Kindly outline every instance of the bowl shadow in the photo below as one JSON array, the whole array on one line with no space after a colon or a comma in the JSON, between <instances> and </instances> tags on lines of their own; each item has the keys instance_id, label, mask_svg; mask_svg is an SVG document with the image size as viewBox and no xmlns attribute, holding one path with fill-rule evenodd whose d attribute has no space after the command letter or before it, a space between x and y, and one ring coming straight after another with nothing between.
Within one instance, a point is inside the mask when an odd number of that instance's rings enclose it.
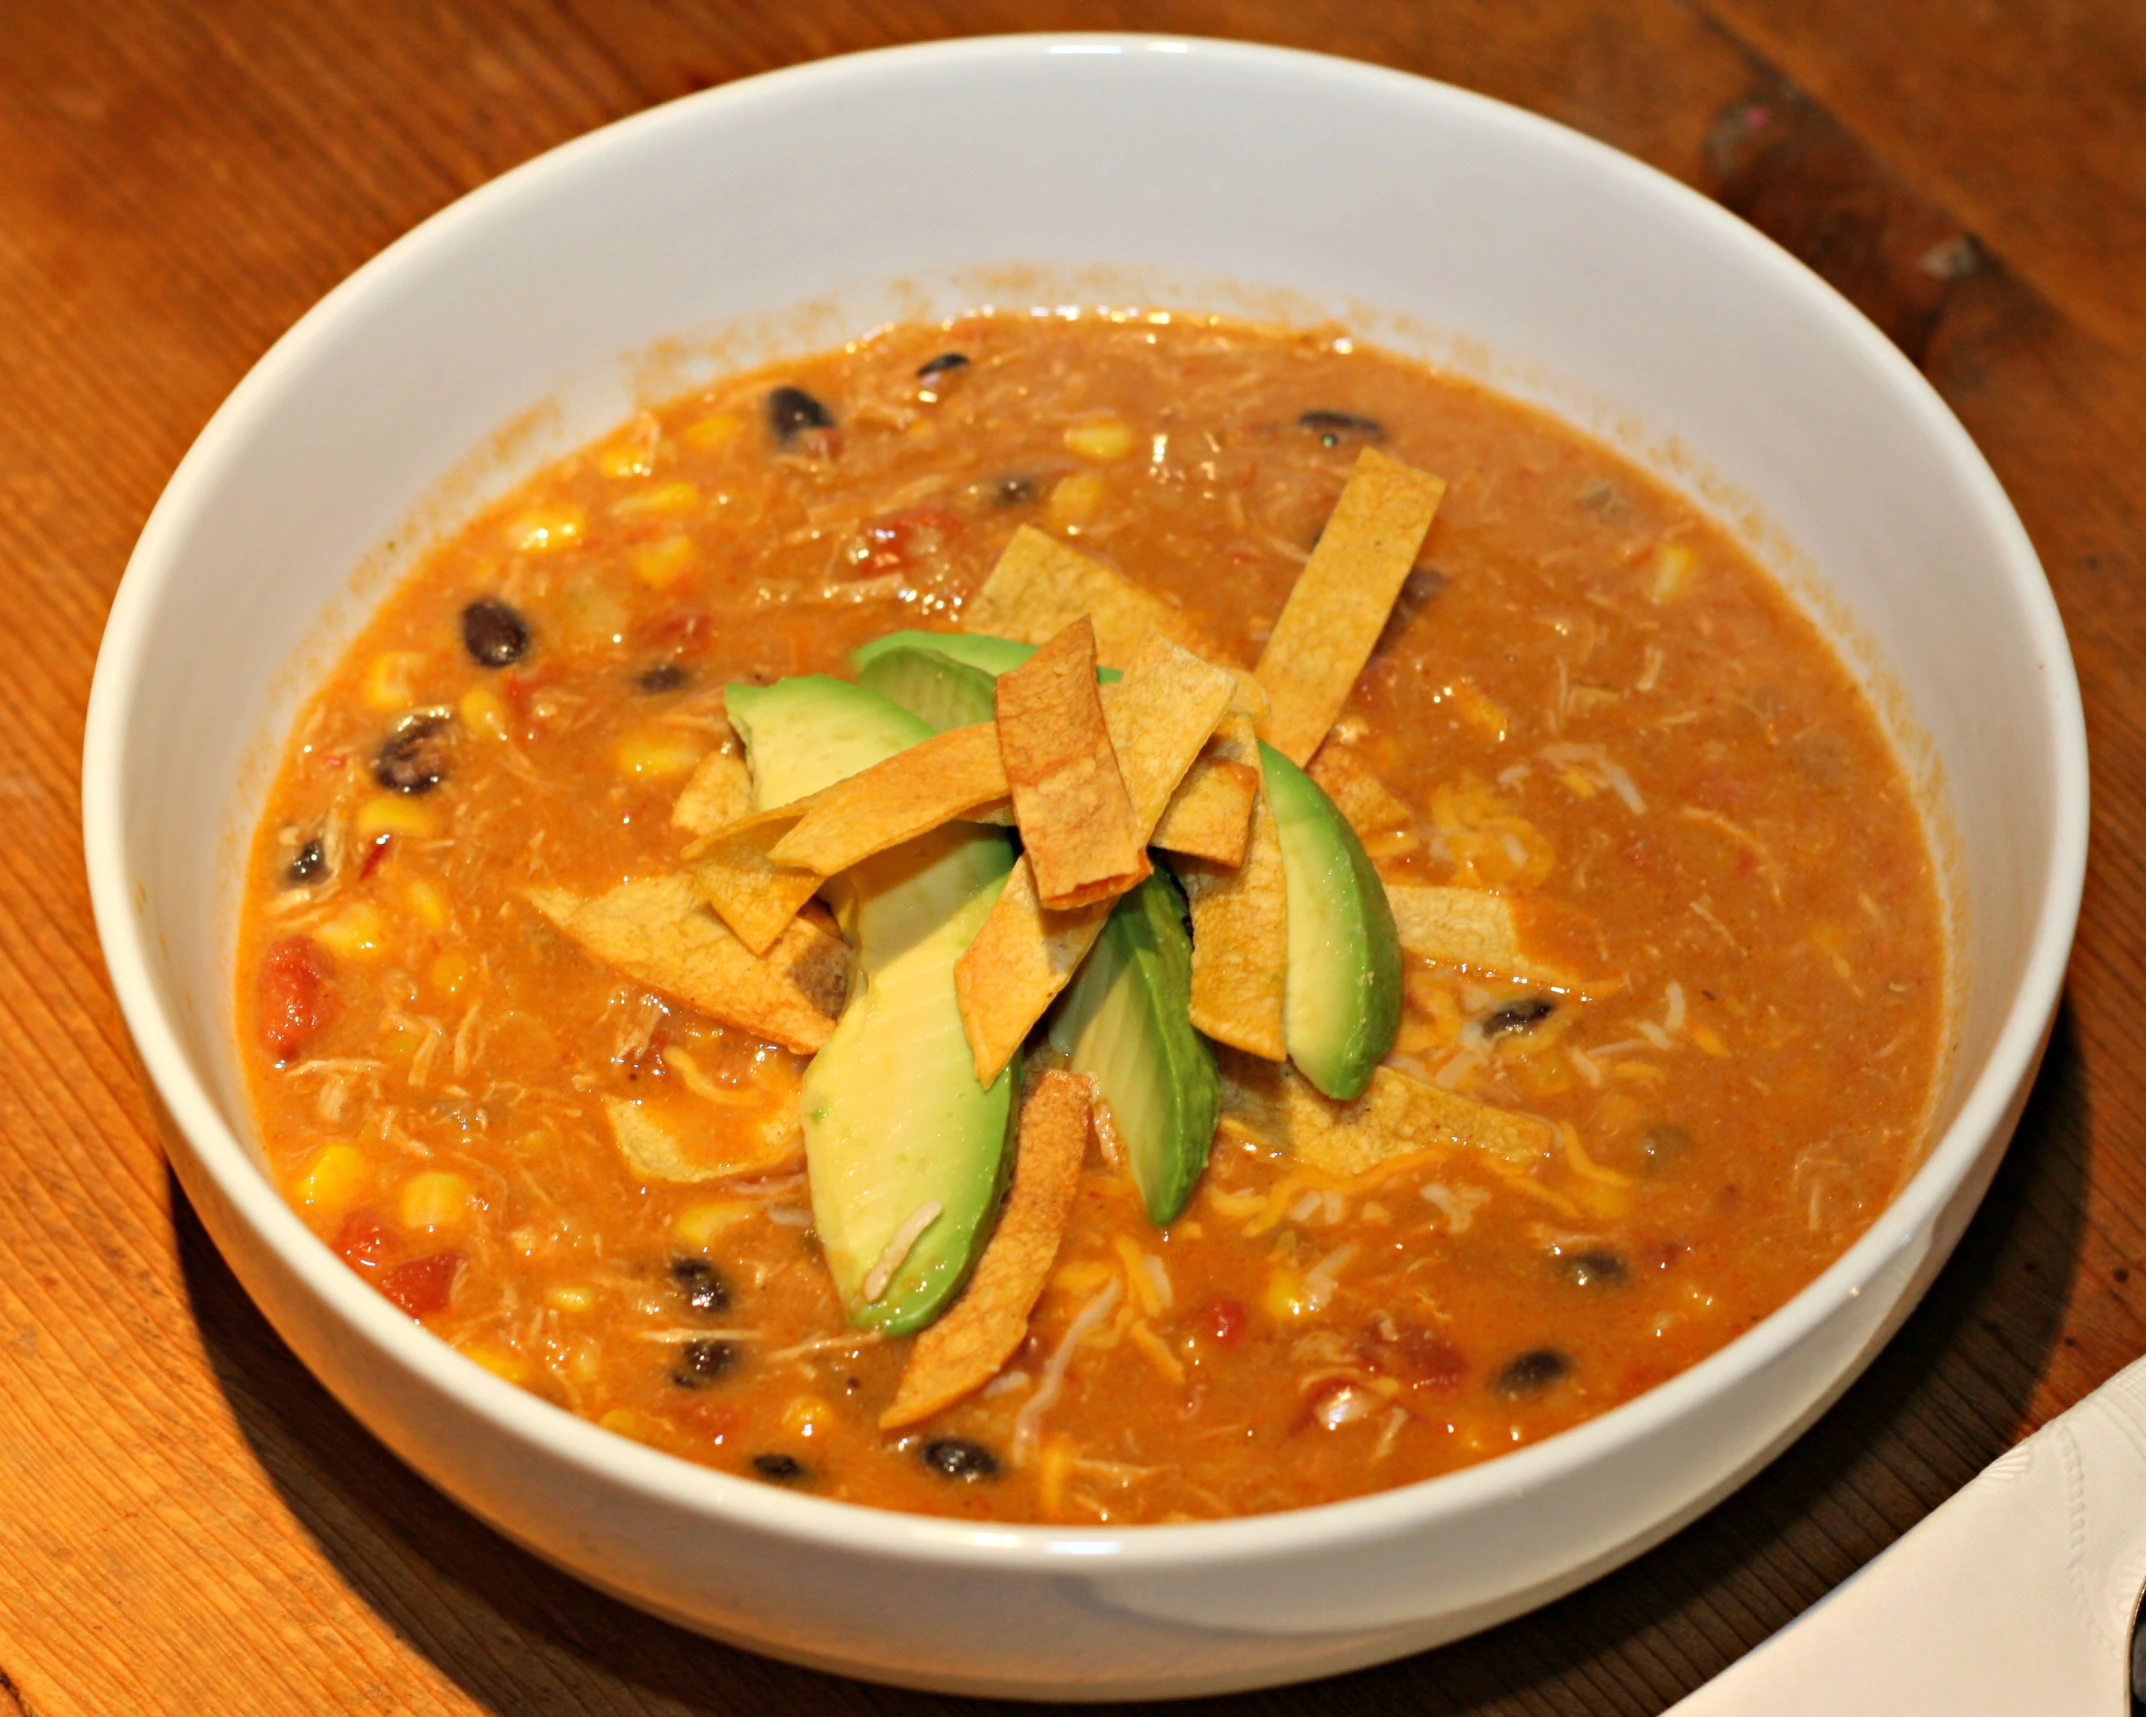
<instances>
[{"instance_id":1,"label":"bowl shadow","mask_svg":"<svg viewBox=\"0 0 2146 1717\"><path fill-rule=\"evenodd\" d=\"M1779 1460L1693 1525L1632 1563L1551 1605L1472 1638L1375 1669L1294 1688L1153 1707L1180 1713L1280 1714L1408 1709L1425 1717L1497 1712L1659 1712L1838 1584L2019 1438L2061 1323L2086 1217L2088 1077L2064 1008L2016 1137L1976 1217L1920 1307L1849 1392ZM305 1371L239 1287L173 1180L170 1187L182 1273L210 1360L243 1434L286 1503L346 1585L401 1638L485 1709L512 1714L644 1709L750 1717L779 1713L913 1713L992 1710L994 1702L893 1690L798 1669L704 1639L596 1592L520 1549L447 1501L382 1446Z\"/></svg>"}]
</instances>

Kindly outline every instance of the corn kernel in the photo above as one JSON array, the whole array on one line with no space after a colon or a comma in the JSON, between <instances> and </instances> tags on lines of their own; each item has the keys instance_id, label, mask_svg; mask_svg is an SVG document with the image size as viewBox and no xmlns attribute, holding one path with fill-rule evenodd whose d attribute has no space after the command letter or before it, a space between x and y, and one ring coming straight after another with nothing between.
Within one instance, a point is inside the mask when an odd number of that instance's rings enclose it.
<instances>
[{"instance_id":1,"label":"corn kernel","mask_svg":"<svg viewBox=\"0 0 2146 1717\"><path fill-rule=\"evenodd\" d=\"M614 514L627 517L670 516L688 513L697 509L700 503L700 492L697 484L687 480L677 480L621 497L612 504Z\"/></svg>"},{"instance_id":2,"label":"corn kernel","mask_svg":"<svg viewBox=\"0 0 2146 1717\"><path fill-rule=\"evenodd\" d=\"M457 711L463 724L476 734L498 740L509 739L512 731L511 712L503 699L488 686L471 687L457 702Z\"/></svg>"},{"instance_id":3,"label":"corn kernel","mask_svg":"<svg viewBox=\"0 0 2146 1717\"><path fill-rule=\"evenodd\" d=\"M295 1189L296 1200L306 1208L326 1214L338 1213L349 1208L363 1192L370 1171L368 1161L362 1153L348 1144L338 1143L324 1147L314 1154Z\"/></svg>"},{"instance_id":4,"label":"corn kernel","mask_svg":"<svg viewBox=\"0 0 2146 1717\"><path fill-rule=\"evenodd\" d=\"M384 834L400 835L415 839L430 838L438 832L438 818L433 809L423 801L411 796L397 793L382 793L369 798L359 806L354 819L354 830L361 841L370 841Z\"/></svg>"},{"instance_id":5,"label":"corn kernel","mask_svg":"<svg viewBox=\"0 0 2146 1717\"><path fill-rule=\"evenodd\" d=\"M475 964L467 954L458 949L449 949L431 962L427 975L432 985L450 997L457 997L475 974Z\"/></svg>"},{"instance_id":6,"label":"corn kernel","mask_svg":"<svg viewBox=\"0 0 2146 1717\"><path fill-rule=\"evenodd\" d=\"M696 768L704 751L703 742L689 735L647 730L627 734L619 743L614 755L621 772L640 779L659 780L687 776Z\"/></svg>"},{"instance_id":7,"label":"corn kernel","mask_svg":"<svg viewBox=\"0 0 2146 1717\"><path fill-rule=\"evenodd\" d=\"M536 509L518 516L507 528L507 540L511 547L523 552L549 552L574 546L582 540L586 531L586 515L581 507L569 503L547 508Z\"/></svg>"},{"instance_id":8,"label":"corn kernel","mask_svg":"<svg viewBox=\"0 0 2146 1717\"><path fill-rule=\"evenodd\" d=\"M646 1423L643 1416L629 1409L617 1408L606 1412L597 1419L598 1426L608 1431L636 1440L646 1440Z\"/></svg>"},{"instance_id":9,"label":"corn kernel","mask_svg":"<svg viewBox=\"0 0 2146 1717\"><path fill-rule=\"evenodd\" d=\"M1133 450L1135 439L1133 427L1120 417L1109 416L1087 420L1069 427L1063 437L1065 448L1076 456L1096 463L1109 463L1125 459Z\"/></svg>"},{"instance_id":10,"label":"corn kernel","mask_svg":"<svg viewBox=\"0 0 2146 1717\"><path fill-rule=\"evenodd\" d=\"M691 447L700 452L717 452L735 442L744 427L742 420L730 413L717 413L697 420L687 426L683 432L684 438Z\"/></svg>"},{"instance_id":11,"label":"corn kernel","mask_svg":"<svg viewBox=\"0 0 2146 1717\"><path fill-rule=\"evenodd\" d=\"M660 591L669 590L683 580L692 570L697 558L697 546L692 538L683 534L673 534L658 541L637 547L633 554L633 569L637 578L649 588Z\"/></svg>"},{"instance_id":12,"label":"corn kernel","mask_svg":"<svg viewBox=\"0 0 2146 1717\"><path fill-rule=\"evenodd\" d=\"M786 1430L797 1437L808 1438L830 1429L834 1421L833 1410L825 1400L816 1396L804 1395L792 1399L784 1409L781 1422Z\"/></svg>"},{"instance_id":13,"label":"corn kernel","mask_svg":"<svg viewBox=\"0 0 2146 1717\"><path fill-rule=\"evenodd\" d=\"M596 1297L592 1288L578 1284L556 1284L547 1290L544 1297L547 1304L557 1310L573 1313L585 1312L593 1307Z\"/></svg>"},{"instance_id":14,"label":"corn kernel","mask_svg":"<svg viewBox=\"0 0 2146 1717\"><path fill-rule=\"evenodd\" d=\"M1708 1056L1719 1059L1728 1057L1729 1050L1718 1032L1707 1023L1695 1021L1688 1024L1687 1029L1692 1041Z\"/></svg>"},{"instance_id":15,"label":"corn kernel","mask_svg":"<svg viewBox=\"0 0 2146 1717\"><path fill-rule=\"evenodd\" d=\"M526 1385L532 1374L532 1367L521 1356L501 1347L489 1343L473 1342L458 1349L464 1356L505 1380L518 1386Z\"/></svg>"},{"instance_id":16,"label":"corn kernel","mask_svg":"<svg viewBox=\"0 0 2146 1717\"><path fill-rule=\"evenodd\" d=\"M616 481L647 476L653 472L653 454L644 439L637 437L613 442L600 450L596 456L596 463L602 474Z\"/></svg>"},{"instance_id":17,"label":"corn kernel","mask_svg":"<svg viewBox=\"0 0 2146 1717\"><path fill-rule=\"evenodd\" d=\"M363 683L362 695L369 708L385 712L406 709L414 700L416 682L426 665L427 658L423 654L405 651L388 651L376 656L369 665Z\"/></svg>"},{"instance_id":18,"label":"corn kernel","mask_svg":"<svg viewBox=\"0 0 2146 1717\"><path fill-rule=\"evenodd\" d=\"M1099 509L1105 493L1103 477L1093 472L1081 472L1062 478L1053 487L1046 505L1047 520L1054 526L1072 532L1091 520Z\"/></svg>"},{"instance_id":19,"label":"corn kernel","mask_svg":"<svg viewBox=\"0 0 2146 1717\"><path fill-rule=\"evenodd\" d=\"M1689 589L1697 569L1695 553L1688 545L1678 542L1664 542L1655 549L1649 560L1650 580L1648 593L1650 602L1658 606L1666 605L1682 596Z\"/></svg>"},{"instance_id":20,"label":"corn kernel","mask_svg":"<svg viewBox=\"0 0 2146 1717\"><path fill-rule=\"evenodd\" d=\"M438 886L428 879L418 878L407 883L401 891L403 902L410 912L428 929L435 931L445 928L450 918L450 910L445 896Z\"/></svg>"},{"instance_id":21,"label":"corn kernel","mask_svg":"<svg viewBox=\"0 0 2146 1717\"><path fill-rule=\"evenodd\" d=\"M1286 1264L1277 1264L1270 1267L1261 1299L1262 1307L1280 1322L1292 1322L1309 1315L1316 1309L1311 1295L1298 1271Z\"/></svg>"},{"instance_id":22,"label":"corn kernel","mask_svg":"<svg viewBox=\"0 0 2146 1717\"><path fill-rule=\"evenodd\" d=\"M346 907L315 930L314 937L338 959L371 959L383 953L387 945L386 922L380 910L369 902L359 901Z\"/></svg>"},{"instance_id":23,"label":"corn kernel","mask_svg":"<svg viewBox=\"0 0 2146 1717\"><path fill-rule=\"evenodd\" d=\"M696 1204L681 1212L674 1222L673 1233L678 1243L690 1250L704 1250L718 1234L750 1219L755 1212L754 1206L738 1201L721 1201Z\"/></svg>"},{"instance_id":24,"label":"corn kernel","mask_svg":"<svg viewBox=\"0 0 2146 1717\"><path fill-rule=\"evenodd\" d=\"M438 1230L458 1227L467 1218L472 1198L472 1187L463 1176L447 1170L426 1170L414 1175L403 1187L399 1203L400 1225L409 1230Z\"/></svg>"}]
</instances>

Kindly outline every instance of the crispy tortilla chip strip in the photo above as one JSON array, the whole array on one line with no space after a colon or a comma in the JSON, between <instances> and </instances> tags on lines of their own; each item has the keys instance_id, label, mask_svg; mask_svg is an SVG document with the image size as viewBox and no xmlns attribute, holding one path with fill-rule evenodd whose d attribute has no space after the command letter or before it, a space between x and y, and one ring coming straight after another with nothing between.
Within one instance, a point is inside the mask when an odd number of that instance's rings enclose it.
<instances>
[{"instance_id":1,"label":"crispy tortilla chip strip","mask_svg":"<svg viewBox=\"0 0 2146 1717\"><path fill-rule=\"evenodd\" d=\"M1087 1081L1067 1072L1050 1071L1037 1080L1022 1105L1011 1188L973 1277L951 1309L916 1339L892 1404L880 1416L881 1429L897 1429L922 1422L988 1382L1019 1349L1027 1334L1029 1316L1048 1279L1075 1201L1089 1128L1091 1096Z\"/></svg>"},{"instance_id":2,"label":"crispy tortilla chip strip","mask_svg":"<svg viewBox=\"0 0 2146 1717\"><path fill-rule=\"evenodd\" d=\"M1029 861L1024 854L978 934L956 963L956 989L979 1080L989 1085L1084 959L1109 916L1109 900L1056 913L1042 907ZM1143 842L1229 704L1232 676L1153 634L1136 651L1123 679L1103 691L1105 717Z\"/></svg>"},{"instance_id":3,"label":"crispy tortilla chip strip","mask_svg":"<svg viewBox=\"0 0 2146 1717\"><path fill-rule=\"evenodd\" d=\"M718 749L702 759L677 800L671 818L674 826L704 837L752 814L753 792L749 768L741 751Z\"/></svg>"},{"instance_id":4,"label":"crispy tortilla chip strip","mask_svg":"<svg viewBox=\"0 0 2146 1717\"><path fill-rule=\"evenodd\" d=\"M1116 896L1146 877L1150 868L1134 807L1119 765L1097 691L1094 628L1085 616L1064 629L1021 666L998 676L995 695L997 739L1021 837L1042 904L1059 911Z\"/></svg>"},{"instance_id":5,"label":"crispy tortilla chip strip","mask_svg":"<svg viewBox=\"0 0 2146 1717\"><path fill-rule=\"evenodd\" d=\"M1367 855L1375 859L1394 857L1421 849L1424 843L1415 826L1415 814L1352 749L1331 741L1320 748L1308 772L1338 808L1364 844Z\"/></svg>"},{"instance_id":6,"label":"crispy tortilla chip strip","mask_svg":"<svg viewBox=\"0 0 2146 1717\"><path fill-rule=\"evenodd\" d=\"M607 1097L602 1101L616 1143L629 1168L644 1181L696 1182L766 1172L785 1164L796 1155L797 1132L793 1118L746 1133L729 1131L688 1142L683 1129L655 1116L642 1102Z\"/></svg>"},{"instance_id":7,"label":"crispy tortilla chip strip","mask_svg":"<svg viewBox=\"0 0 2146 1717\"><path fill-rule=\"evenodd\" d=\"M1261 736L1301 767L1313 756L1340 714L1375 645L1424 540L1445 489L1443 482L1366 446L1253 671L1273 700Z\"/></svg>"},{"instance_id":8,"label":"crispy tortilla chip strip","mask_svg":"<svg viewBox=\"0 0 2146 1717\"><path fill-rule=\"evenodd\" d=\"M746 817L702 838L687 850L692 859L688 874L700 896L754 955L767 953L823 881L821 874L776 862L772 850L818 802L817 798Z\"/></svg>"},{"instance_id":9,"label":"crispy tortilla chip strip","mask_svg":"<svg viewBox=\"0 0 2146 1717\"><path fill-rule=\"evenodd\" d=\"M1115 569L1072 548L1030 525L1019 528L984 584L963 610L963 629L1040 645L1057 636L1069 625L1085 617L1094 623L1097 658L1106 666L1127 667L1140 642L1153 631L1197 651L1207 647L1198 626L1180 610L1129 581Z\"/></svg>"},{"instance_id":10,"label":"crispy tortilla chip strip","mask_svg":"<svg viewBox=\"0 0 2146 1717\"><path fill-rule=\"evenodd\" d=\"M906 749L826 790L775 844L767 856L776 865L798 866L820 876L834 875L879 852L918 837L946 823L966 818L1007 798L1008 784L994 725L982 723L941 733Z\"/></svg>"},{"instance_id":11,"label":"crispy tortilla chip strip","mask_svg":"<svg viewBox=\"0 0 2146 1717\"><path fill-rule=\"evenodd\" d=\"M1472 1100L1381 1066L1364 1094L1348 1104L1327 1099L1291 1068L1259 1061L1225 1049L1219 1053L1223 1121L1325 1173L1357 1176L1386 1159L1408 1153L1455 1148L1483 1154L1510 1168L1530 1168L1547 1159L1558 1147L1558 1135L1547 1123Z\"/></svg>"},{"instance_id":12,"label":"crispy tortilla chip strip","mask_svg":"<svg viewBox=\"0 0 2146 1717\"><path fill-rule=\"evenodd\" d=\"M1175 865L1189 905L1193 950L1190 1019L1197 1029L1217 1041L1274 1062L1284 1059L1285 980L1288 945L1287 891L1279 834L1263 788L1256 795L1243 859L1235 868L1193 858Z\"/></svg>"},{"instance_id":13,"label":"crispy tortilla chip strip","mask_svg":"<svg viewBox=\"0 0 2146 1717\"><path fill-rule=\"evenodd\" d=\"M528 900L565 935L602 964L686 1002L715 1019L803 1053L817 1052L831 1033L849 981L846 946L812 918L795 918L765 957L757 958L703 905L689 876L671 875L627 883L590 900L561 889L529 890Z\"/></svg>"},{"instance_id":14,"label":"crispy tortilla chip strip","mask_svg":"<svg viewBox=\"0 0 2146 1717\"><path fill-rule=\"evenodd\" d=\"M1224 717L1169 802L1150 839L1159 848L1233 867L1243 862L1260 781L1256 734L1252 718L1232 711Z\"/></svg>"}]
</instances>

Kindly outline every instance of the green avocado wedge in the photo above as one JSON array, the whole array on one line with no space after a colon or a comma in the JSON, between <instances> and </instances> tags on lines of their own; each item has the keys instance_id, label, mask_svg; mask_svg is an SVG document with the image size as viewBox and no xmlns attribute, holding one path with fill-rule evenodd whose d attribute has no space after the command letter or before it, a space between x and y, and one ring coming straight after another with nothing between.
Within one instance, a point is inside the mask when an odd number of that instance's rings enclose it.
<instances>
[{"instance_id":1,"label":"green avocado wedge","mask_svg":"<svg viewBox=\"0 0 2146 1717\"><path fill-rule=\"evenodd\" d=\"M1027 662L1038 646L990 635L967 633L941 633L905 628L858 647L849 658L851 666L867 684L872 683L865 672L876 659L898 649L928 650L994 678ZM1098 668L1098 683L1110 684L1123 677L1118 669Z\"/></svg>"},{"instance_id":2,"label":"green avocado wedge","mask_svg":"<svg viewBox=\"0 0 2146 1717\"><path fill-rule=\"evenodd\" d=\"M1384 886L1354 830L1320 787L1282 754L1261 743L1266 787L1279 835L1285 876L1288 922L1284 1039L1290 1060L1327 1097L1345 1102L1360 1095L1397 1036L1402 1004L1402 959L1398 933Z\"/></svg>"},{"instance_id":3,"label":"green avocado wedge","mask_svg":"<svg viewBox=\"0 0 2146 1717\"><path fill-rule=\"evenodd\" d=\"M786 678L765 686L734 683L725 687L726 714L744 742L754 784L755 810L766 810L789 804L857 773L932 735L933 728L890 700L851 682L818 675Z\"/></svg>"},{"instance_id":4,"label":"green avocado wedge","mask_svg":"<svg viewBox=\"0 0 2146 1717\"><path fill-rule=\"evenodd\" d=\"M1219 1114L1219 1079L1212 1051L1190 1022L1191 956L1185 904L1175 881L1159 869L1117 903L1100 937L1052 1015L1048 1033L1053 1046L1070 1058L1073 1071L1094 1078L1155 1224L1167 1224L1181 1214L1206 1163Z\"/></svg>"},{"instance_id":5,"label":"green avocado wedge","mask_svg":"<svg viewBox=\"0 0 2146 1717\"><path fill-rule=\"evenodd\" d=\"M995 720L995 676L934 650L910 645L875 653L857 666L861 683L931 725L936 733Z\"/></svg>"},{"instance_id":6,"label":"green avocado wedge","mask_svg":"<svg viewBox=\"0 0 2146 1717\"><path fill-rule=\"evenodd\" d=\"M997 898L1015 857L1010 835L974 825L950 825L857 865L827 887L855 956L850 997L833 1034L805 1072L801 1111L816 1233L851 1324L903 1335L931 1323L963 1285L988 1238L1008 1174L1019 1064L985 1088L977 1080L954 989L953 968ZM761 687L732 686L725 701L745 744L761 806L787 804L871 766L930 736L931 725L868 688L821 676L804 676Z\"/></svg>"}]
</instances>

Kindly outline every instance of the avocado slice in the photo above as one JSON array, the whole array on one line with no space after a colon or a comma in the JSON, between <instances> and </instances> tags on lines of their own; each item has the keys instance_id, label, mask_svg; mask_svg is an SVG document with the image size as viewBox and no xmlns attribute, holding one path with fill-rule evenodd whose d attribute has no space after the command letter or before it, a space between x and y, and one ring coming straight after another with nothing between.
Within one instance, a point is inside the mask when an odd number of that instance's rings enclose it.
<instances>
[{"instance_id":1,"label":"avocado slice","mask_svg":"<svg viewBox=\"0 0 2146 1717\"><path fill-rule=\"evenodd\" d=\"M904 1334L930 1323L963 1285L991 1228L1008 1172L1019 1068L1012 1065L987 1089L978 1083L955 995L952 969L994 903L1014 860L1010 835L974 825L950 825L854 867L829 888L858 967L844 1013L804 1076L801 1110L816 1231L851 1323ZM801 676L763 687L732 686L725 697L733 724L744 738L761 806L785 804L875 764L932 734L931 725L868 688L821 676ZM896 1235L926 1204L940 1212L916 1237L880 1293L867 1300L865 1285Z\"/></svg>"},{"instance_id":2,"label":"avocado slice","mask_svg":"<svg viewBox=\"0 0 2146 1717\"><path fill-rule=\"evenodd\" d=\"M905 628L858 647L851 653L850 663L863 679L869 665L884 654L903 649L926 649L994 678L1025 663L1038 646L990 635L967 633L940 633ZM1098 683L1110 684L1122 677L1120 669L1098 668Z\"/></svg>"},{"instance_id":3,"label":"avocado slice","mask_svg":"<svg viewBox=\"0 0 2146 1717\"><path fill-rule=\"evenodd\" d=\"M995 680L992 674L931 649L907 645L877 652L858 664L860 682L931 725L938 732L995 720ZM935 637L931 634L905 634L917 637Z\"/></svg>"},{"instance_id":4,"label":"avocado slice","mask_svg":"<svg viewBox=\"0 0 2146 1717\"><path fill-rule=\"evenodd\" d=\"M1184 901L1175 881L1159 869L1117 903L1101 935L1052 1016L1048 1032L1053 1046L1070 1057L1073 1070L1095 1079L1155 1224L1167 1224L1182 1212L1206 1163L1219 1112L1219 1079L1212 1051L1190 1022L1191 952Z\"/></svg>"},{"instance_id":5,"label":"avocado slice","mask_svg":"<svg viewBox=\"0 0 2146 1717\"><path fill-rule=\"evenodd\" d=\"M1330 1098L1347 1101L1361 1094L1398 1033L1402 997L1402 959L1398 933L1384 887L1354 830L1319 785L1282 754L1261 743L1266 788L1279 835L1285 876L1288 918L1284 1040L1290 1059L1315 1087Z\"/></svg>"},{"instance_id":6,"label":"avocado slice","mask_svg":"<svg viewBox=\"0 0 2146 1717\"><path fill-rule=\"evenodd\" d=\"M932 727L891 701L863 687L826 676L796 676L762 686L734 683L724 688L727 717L744 742L754 782L755 810L766 810L794 802L857 773L932 735Z\"/></svg>"}]
</instances>

